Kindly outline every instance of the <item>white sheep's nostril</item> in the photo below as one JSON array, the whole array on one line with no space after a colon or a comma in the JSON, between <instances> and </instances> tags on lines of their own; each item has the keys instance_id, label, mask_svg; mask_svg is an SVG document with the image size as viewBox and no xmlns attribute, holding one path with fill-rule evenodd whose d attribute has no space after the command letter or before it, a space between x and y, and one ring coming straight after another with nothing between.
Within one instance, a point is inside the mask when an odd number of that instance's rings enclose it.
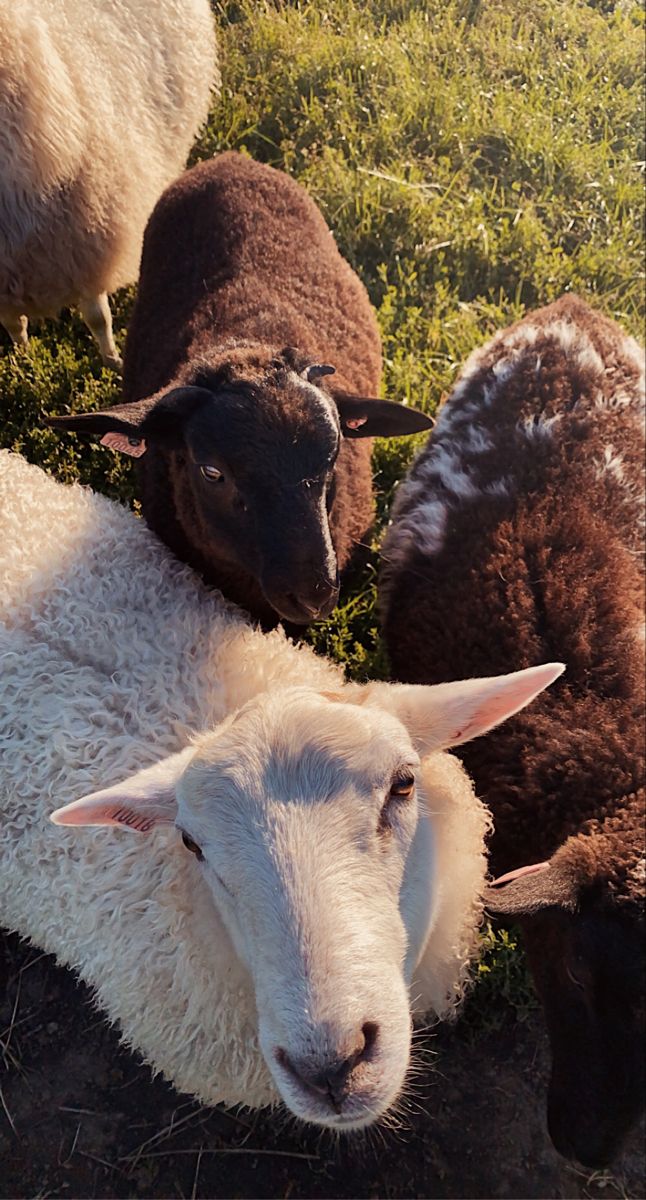
<instances>
[{"instance_id":1,"label":"white sheep's nostril","mask_svg":"<svg viewBox=\"0 0 646 1200\"><path fill-rule=\"evenodd\" d=\"M364 1041L364 1045L360 1061L369 1060L376 1045L379 1031L379 1025L375 1022L366 1022L362 1027L362 1033Z\"/></svg>"},{"instance_id":2,"label":"white sheep's nostril","mask_svg":"<svg viewBox=\"0 0 646 1200\"><path fill-rule=\"evenodd\" d=\"M275 1057L280 1066L305 1089L317 1096L327 1098L334 1111L339 1113L350 1090L351 1077L356 1068L363 1062L370 1061L378 1038L378 1024L374 1022L366 1022L358 1032L351 1052L344 1057L329 1058L324 1061L293 1059L281 1046L275 1050Z\"/></svg>"}]
</instances>

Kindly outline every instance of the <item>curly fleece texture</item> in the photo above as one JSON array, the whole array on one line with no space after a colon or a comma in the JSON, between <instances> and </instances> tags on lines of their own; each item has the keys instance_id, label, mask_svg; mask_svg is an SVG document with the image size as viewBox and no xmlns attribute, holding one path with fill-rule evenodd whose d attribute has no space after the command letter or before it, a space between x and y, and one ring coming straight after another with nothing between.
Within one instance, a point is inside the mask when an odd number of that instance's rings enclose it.
<instances>
[{"instance_id":1,"label":"curly fleece texture","mask_svg":"<svg viewBox=\"0 0 646 1200\"><path fill-rule=\"evenodd\" d=\"M259 387L259 438L263 422L267 374L277 353L290 345L314 362L334 364L333 387L369 397L380 394L381 348L376 318L363 284L340 253L320 211L304 189L284 173L235 153L224 153L187 171L167 189L155 208L145 233L138 293L128 332L124 361L124 400L131 401L149 397L172 385L200 383L225 369L231 380ZM158 446L153 442L138 463L145 519L174 552L251 613L263 620L275 619L249 566L231 562L218 545L217 531L198 523L189 491L184 446ZM349 565L373 522L371 439L343 439L334 470L334 500L329 527L341 572Z\"/></svg>"},{"instance_id":2,"label":"curly fleece texture","mask_svg":"<svg viewBox=\"0 0 646 1200\"><path fill-rule=\"evenodd\" d=\"M158 196L183 166L196 133L206 117L216 68L213 20L208 0L34 0L28 3L0 2L0 311L36 316L55 315L62 307L130 283L137 278L144 226Z\"/></svg>"},{"instance_id":3,"label":"curly fleece texture","mask_svg":"<svg viewBox=\"0 0 646 1200\"><path fill-rule=\"evenodd\" d=\"M644 356L638 345L611 321L570 295L502 331L470 357L428 443L398 491L392 524L384 544L381 596L385 632L396 678L416 684L517 669L555 658L566 662L566 675L530 707L494 732L464 747L461 757L493 815L492 870L495 875L557 854L583 888L598 883L608 902L644 907L644 581L643 574Z\"/></svg>"},{"instance_id":4,"label":"curly fleece texture","mask_svg":"<svg viewBox=\"0 0 646 1200\"><path fill-rule=\"evenodd\" d=\"M67 830L49 823L47 814L60 805L112 783L174 751L267 688L296 684L337 690L342 682L339 669L275 631L265 636L171 556L142 522L113 502L77 486L63 486L17 456L0 451L0 659L0 920L70 966L95 989L98 1004L121 1029L124 1041L179 1088L209 1103L261 1105L277 1101L259 1046L252 982L235 954L206 884L174 829L159 829L144 839L116 829ZM476 944L485 869L484 840L489 821L457 759L437 753L424 760L424 786L432 801L439 886L435 923L411 987L417 1009L447 1016L462 992Z\"/></svg>"}]
</instances>

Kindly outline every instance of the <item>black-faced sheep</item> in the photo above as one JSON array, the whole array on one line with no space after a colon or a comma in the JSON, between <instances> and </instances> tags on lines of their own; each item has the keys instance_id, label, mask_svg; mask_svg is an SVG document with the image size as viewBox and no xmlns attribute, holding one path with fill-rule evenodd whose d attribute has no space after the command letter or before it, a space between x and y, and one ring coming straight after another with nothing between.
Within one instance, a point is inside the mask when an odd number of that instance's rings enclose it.
<instances>
[{"instance_id":1,"label":"black-faced sheep","mask_svg":"<svg viewBox=\"0 0 646 1200\"><path fill-rule=\"evenodd\" d=\"M137 278L144 225L160 193L184 165L194 137L207 114L216 68L213 20L208 0L157 0L152 4L123 0L33 0L27 3L0 0L0 320L15 341L26 343L28 317L55 316L63 306L77 305L98 343L104 362L119 368L107 294Z\"/></svg>"},{"instance_id":2,"label":"black-faced sheep","mask_svg":"<svg viewBox=\"0 0 646 1200\"><path fill-rule=\"evenodd\" d=\"M566 663L566 674L556 687L502 729L465 747L461 757L495 820L490 862L495 874L515 872L489 891L490 911L521 919L532 971L545 1011L554 1056L547 1117L556 1147L590 1165L608 1161L643 1102L644 954L644 716L643 565L644 359L635 341L576 297L565 297L497 335L470 358L429 442L399 490L384 553L381 594L385 630L395 678L428 683L473 672L487 674L557 656Z\"/></svg>"},{"instance_id":3,"label":"black-faced sheep","mask_svg":"<svg viewBox=\"0 0 646 1200\"><path fill-rule=\"evenodd\" d=\"M411 1010L450 1015L464 988L482 914L487 818L459 761L441 750L457 737L475 736L524 704L559 674L560 667L543 667L494 680L473 680L438 688L344 685L339 669L275 631L265 636L178 563L134 514L77 486L63 486L16 456L1 452L0 474L0 920L73 968L95 989L100 1006L119 1024L125 1040L176 1085L210 1103L265 1105L281 1098L302 1119L341 1129L368 1124L390 1105L404 1083L411 1047ZM110 829L61 829L60 825L110 825Z\"/></svg>"},{"instance_id":4,"label":"black-faced sheep","mask_svg":"<svg viewBox=\"0 0 646 1200\"><path fill-rule=\"evenodd\" d=\"M107 445L139 454L142 507L148 523L179 557L268 626L281 617L300 625L330 613L338 597L338 577L366 536L374 516L370 456L371 436L414 432L431 426L428 417L400 405L370 398L379 390L381 363L380 338L366 290L339 251L319 210L301 187L283 173L228 152L185 173L160 198L146 230L138 296L127 340L124 368L125 404L107 411L53 419L56 426L105 434Z\"/></svg>"}]
</instances>

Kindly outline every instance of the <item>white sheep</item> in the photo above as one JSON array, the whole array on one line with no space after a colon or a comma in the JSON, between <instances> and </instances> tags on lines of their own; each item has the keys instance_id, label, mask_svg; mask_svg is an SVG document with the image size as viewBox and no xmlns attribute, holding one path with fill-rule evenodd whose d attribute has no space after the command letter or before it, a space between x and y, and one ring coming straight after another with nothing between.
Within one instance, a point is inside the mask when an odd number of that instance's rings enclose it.
<instances>
[{"instance_id":1,"label":"white sheep","mask_svg":"<svg viewBox=\"0 0 646 1200\"><path fill-rule=\"evenodd\" d=\"M107 294L137 278L144 225L160 193L184 165L191 144L208 111L210 91L217 74L213 20L208 0L43 0L0 0L0 320L15 342L26 344L28 318L55 315L65 306L77 304L108 365L119 368Z\"/></svg>"},{"instance_id":2,"label":"white sheep","mask_svg":"<svg viewBox=\"0 0 646 1200\"><path fill-rule=\"evenodd\" d=\"M302 1119L343 1129L367 1124L388 1108L403 1086L411 1049L411 1008L448 1016L462 992L476 944L485 871L484 838L489 822L460 764L440 748L476 735L524 704L559 673L559 667L540 667L511 676L433 687L344 685L338 668L288 641L280 629L265 636L174 559L142 522L113 502L76 486L63 486L14 454L0 454L0 657L0 919L82 975L129 1045L177 1086L206 1102L264 1106L280 1098ZM61 830L60 824L124 826L91 830Z\"/></svg>"}]
</instances>

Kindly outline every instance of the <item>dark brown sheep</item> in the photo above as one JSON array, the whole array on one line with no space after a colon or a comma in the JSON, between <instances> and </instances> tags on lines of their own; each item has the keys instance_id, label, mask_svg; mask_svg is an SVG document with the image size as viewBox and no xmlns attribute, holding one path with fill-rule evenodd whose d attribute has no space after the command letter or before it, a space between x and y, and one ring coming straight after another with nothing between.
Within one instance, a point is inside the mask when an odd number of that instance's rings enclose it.
<instances>
[{"instance_id":1,"label":"dark brown sheep","mask_svg":"<svg viewBox=\"0 0 646 1200\"><path fill-rule=\"evenodd\" d=\"M338 598L338 574L348 567L373 522L373 502L370 457L372 436L411 433L431 426L428 417L400 405L373 399L380 385L381 351L375 316L363 285L339 252L321 213L305 191L287 175L235 153L225 153L188 171L166 190L152 214L145 235L138 295L127 338L124 365L124 404L107 411L51 419L57 427L106 435L105 444L140 456L141 500L146 521L176 554L268 626L281 617L301 625L329 613Z\"/></svg>"},{"instance_id":2,"label":"dark brown sheep","mask_svg":"<svg viewBox=\"0 0 646 1200\"><path fill-rule=\"evenodd\" d=\"M644 711L643 570L644 362L636 342L576 297L565 297L504 331L472 355L426 446L399 491L385 546L381 586L384 626L395 677L408 682L427 683L512 670L554 658L566 662L566 675L501 729L464 747L461 756L495 819L490 861L494 874L514 872L488 891L490 912L519 919L550 1033L553 1061L548 1107L549 1130L559 1151L593 1166L609 1160L643 1102L644 962Z\"/></svg>"}]
</instances>

